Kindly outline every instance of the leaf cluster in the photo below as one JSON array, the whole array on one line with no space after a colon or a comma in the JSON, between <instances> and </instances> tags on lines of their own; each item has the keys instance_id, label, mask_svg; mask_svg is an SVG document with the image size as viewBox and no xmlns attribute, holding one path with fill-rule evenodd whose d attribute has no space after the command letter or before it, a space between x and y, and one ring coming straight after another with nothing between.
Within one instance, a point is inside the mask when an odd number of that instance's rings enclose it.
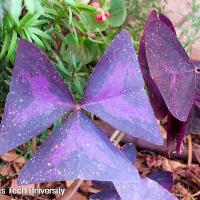
<instances>
[{"instance_id":1,"label":"leaf cluster","mask_svg":"<svg viewBox=\"0 0 200 200\"><path fill-rule=\"evenodd\" d=\"M34 43L48 53L49 57L54 61L58 70L63 78L69 85L77 100L79 100L83 92L87 77L91 71L92 67L113 36L116 30L108 31L109 27L117 27L121 26L125 19L126 15L126 11L124 3L122 0L113 0L112 3L105 1L100 2L104 10L110 12L110 18L108 21L100 23L96 21L96 16L98 12L95 8L89 5L81 3L81 1L57 0L53 1L49 0L24 0L11 0L8 2L3 0L1 4L2 14L2 20L0 26L0 43L1 47L0 54L0 60L6 60L6 67L12 70L18 41L19 38L24 38ZM5 85L4 81L9 80L4 74L7 69L2 69L1 80L2 85ZM6 100L4 97L2 101Z\"/></svg>"}]
</instances>

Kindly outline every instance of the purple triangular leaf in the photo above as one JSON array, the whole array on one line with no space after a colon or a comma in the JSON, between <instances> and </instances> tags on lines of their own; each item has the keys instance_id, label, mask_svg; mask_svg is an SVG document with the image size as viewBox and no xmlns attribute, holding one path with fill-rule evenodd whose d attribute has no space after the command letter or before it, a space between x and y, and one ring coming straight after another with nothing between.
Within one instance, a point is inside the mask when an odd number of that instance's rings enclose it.
<instances>
[{"instance_id":1,"label":"purple triangular leaf","mask_svg":"<svg viewBox=\"0 0 200 200\"><path fill-rule=\"evenodd\" d=\"M152 78L151 78L148 64L146 56L145 43L145 32L147 28L149 23L154 20L158 19L158 16L156 10L152 11L148 17L145 27L144 32L141 38L139 48L138 54L138 58L143 76L147 86L149 94L149 98L156 117L156 118L161 119L163 119L168 113L168 109L160 92L156 84Z\"/></svg>"},{"instance_id":2,"label":"purple triangular leaf","mask_svg":"<svg viewBox=\"0 0 200 200\"><path fill-rule=\"evenodd\" d=\"M72 109L74 103L71 95L69 91L53 65L45 54L33 44L25 40L21 39L18 46L15 65L14 67L12 80L10 86L10 92L7 97L6 104L0 130L0 155L22 144L35 136L50 126L66 112Z\"/></svg>"},{"instance_id":3,"label":"purple triangular leaf","mask_svg":"<svg viewBox=\"0 0 200 200\"><path fill-rule=\"evenodd\" d=\"M125 181L126 179L138 182L139 178L138 172L119 150L115 148L102 131L85 115L80 112L75 112L57 129L54 132L40 148L22 170L19 177L18 182L20 184L60 181L77 179L110 181L111 180L120 180Z\"/></svg>"},{"instance_id":4,"label":"purple triangular leaf","mask_svg":"<svg viewBox=\"0 0 200 200\"><path fill-rule=\"evenodd\" d=\"M175 196L168 191L156 182L146 177L142 177L141 180L141 182L136 183L132 183L114 182L114 186L115 185L117 191L121 198L121 200L178 200Z\"/></svg>"},{"instance_id":5,"label":"purple triangular leaf","mask_svg":"<svg viewBox=\"0 0 200 200\"><path fill-rule=\"evenodd\" d=\"M86 88L84 98L82 102L82 108L96 115L114 127L125 133L135 136L156 144L162 144L162 139L150 104L144 88L144 83L136 56L135 55L134 48L130 36L127 31L122 31L113 41L97 65L89 80L88 85Z\"/></svg>"},{"instance_id":6,"label":"purple triangular leaf","mask_svg":"<svg viewBox=\"0 0 200 200\"><path fill-rule=\"evenodd\" d=\"M158 172L154 172L148 175L149 176L146 176L152 180L156 181L158 183L162 186L169 191L171 191L173 186L173 176L172 172L166 171L160 171Z\"/></svg>"},{"instance_id":7,"label":"purple triangular leaf","mask_svg":"<svg viewBox=\"0 0 200 200\"><path fill-rule=\"evenodd\" d=\"M157 85L166 103L169 110L173 115L175 117L181 121L186 121L193 103L194 91L195 88L194 67L185 51L178 40L175 33L166 25L162 22L158 20L153 20L148 26L145 33L145 44L146 54L150 71L151 76Z\"/></svg>"},{"instance_id":8,"label":"purple triangular leaf","mask_svg":"<svg viewBox=\"0 0 200 200\"><path fill-rule=\"evenodd\" d=\"M135 145L131 143L126 143L128 144L123 145L121 149L121 150L123 153L132 164L135 164L137 155L137 151Z\"/></svg>"}]
</instances>

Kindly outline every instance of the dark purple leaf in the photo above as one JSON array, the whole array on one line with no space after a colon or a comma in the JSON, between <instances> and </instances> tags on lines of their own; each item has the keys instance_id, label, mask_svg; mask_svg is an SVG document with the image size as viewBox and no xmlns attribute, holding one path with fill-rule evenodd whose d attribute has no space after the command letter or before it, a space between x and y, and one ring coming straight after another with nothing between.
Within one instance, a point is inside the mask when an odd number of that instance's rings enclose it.
<instances>
[{"instance_id":1,"label":"dark purple leaf","mask_svg":"<svg viewBox=\"0 0 200 200\"><path fill-rule=\"evenodd\" d=\"M200 75L198 70L200 70L200 62L198 61L194 61L193 63L195 67L197 72L196 75L196 82L195 93L194 102L191 110L190 113L188 121L187 128L186 132L190 134L191 133L196 134L200 134L200 102Z\"/></svg>"},{"instance_id":2,"label":"dark purple leaf","mask_svg":"<svg viewBox=\"0 0 200 200\"><path fill-rule=\"evenodd\" d=\"M107 122L114 127L126 133L143 139L156 144L162 144L162 140L154 115L144 88L144 83L136 56L135 55L134 48L128 32L122 31L113 41L97 65L89 80L88 85L86 88L84 98L82 102L82 108L94 114Z\"/></svg>"},{"instance_id":3,"label":"dark purple leaf","mask_svg":"<svg viewBox=\"0 0 200 200\"><path fill-rule=\"evenodd\" d=\"M158 17L156 12L155 10L151 12L147 20L144 31L143 35L140 42L138 54L138 58L143 76L147 86L149 94L149 99L150 101L155 114L156 118L161 119L163 119L168 113L168 109L160 92L156 84L152 78L151 78L148 64L146 56L145 43L145 32L147 28L149 23L154 20L158 19Z\"/></svg>"},{"instance_id":4,"label":"dark purple leaf","mask_svg":"<svg viewBox=\"0 0 200 200\"><path fill-rule=\"evenodd\" d=\"M98 189L99 189L103 190L99 192L90 196L90 200L120 200L120 198L115 188L115 187L112 182L102 181L92 181L93 186Z\"/></svg>"},{"instance_id":5,"label":"dark purple leaf","mask_svg":"<svg viewBox=\"0 0 200 200\"><path fill-rule=\"evenodd\" d=\"M172 31L176 34L175 28L172 23L169 19L170 18L168 18L164 15L163 14L159 14L159 20L163 22L163 24L164 22L166 26L167 25L171 30Z\"/></svg>"},{"instance_id":6,"label":"dark purple leaf","mask_svg":"<svg viewBox=\"0 0 200 200\"><path fill-rule=\"evenodd\" d=\"M91 180L114 181L118 180L125 181L139 181L139 176L137 171L134 167L117 148L115 148L105 135L87 116L80 112L75 112L57 129L54 132L46 141L21 171L18 181L19 184L24 184L70 180L77 179Z\"/></svg>"},{"instance_id":7,"label":"dark purple leaf","mask_svg":"<svg viewBox=\"0 0 200 200\"><path fill-rule=\"evenodd\" d=\"M64 84L63 80L61 79L54 66L45 54L33 44L25 40L21 39L18 46L16 59L12 79L10 86L10 92L8 95L0 130L0 155L24 143L49 127L65 113L74 107L74 102L70 93Z\"/></svg>"},{"instance_id":8,"label":"dark purple leaf","mask_svg":"<svg viewBox=\"0 0 200 200\"><path fill-rule=\"evenodd\" d=\"M121 200L121 199L117 192L107 191L103 191L99 192L90 196L89 200Z\"/></svg>"},{"instance_id":9,"label":"dark purple leaf","mask_svg":"<svg viewBox=\"0 0 200 200\"><path fill-rule=\"evenodd\" d=\"M131 143L126 143L128 144L123 145L121 149L121 150L123 153L128 159L132 164L135 164L137 155L137 151L135 145Z\"/></svg>"},{"instance_id":10,"label":"dark purple leaf","mask_svg":"<svg viewBox=\"0 0 200 200\"><path fill-rule=\"evenodd\" d=\"M169 152L172 152L175 148L176 150L176 152L180 153L181 149L181 145L183 142L184 137L186 132L187 122L183 122L177 119L172 115L169 112L168 116L167 129L167 143Z\"/></svg>"},{"instance_id":11,"label":"dark purple leaf","mask_svg":"<svg viewBox=\"0 0 200 200\"><path fill-rule=\"evenodd\" d=\"M158 172L154 172L148 175L147 177L151 179L152 180L156 181L158 183L162 186L169 191L171 191L173 186L173 177L172 172L166 171L160 171Z\"/></svg>"},{"instance_id":12,"label":"dark purple leaf","mask_svg":"<svg viewBox=\"0 0 200 200\"><path fill-rule=\"evenodd\" d=\"M141 182L134 183L114 182L115 187L122 200L178 200L176 197L156 182L146 177L142 177L144 178L141 178Z\"/></svg>"},{"instance_id":13,"label":"dark purple leaf","mask_svg":"<svg viewBox=\"0 0 200 200\"><path fill-rule=\"evenodd\" d=\"M175 33L166 25L162 22L158 20L153 20L155 21L150 22L146 30L145 35L145 44L146 54L150 71L151 76L157 85L172 115L181 121L186 121L193 103L194 92L195 88L194 67L185 51L178 40Z\"/></svg>"},{"instance_id":14,"label":"dark purple leaf","mask_svg":"<svg viewBox=\"0 0 200 200\"><path fill-rule=\"evenodd\" d=\"M99 189L104 190L114 191L115 189L115 187L112 182L108 181L92 181L92 183L94 187Z\"/></svg>"}]
</instances>

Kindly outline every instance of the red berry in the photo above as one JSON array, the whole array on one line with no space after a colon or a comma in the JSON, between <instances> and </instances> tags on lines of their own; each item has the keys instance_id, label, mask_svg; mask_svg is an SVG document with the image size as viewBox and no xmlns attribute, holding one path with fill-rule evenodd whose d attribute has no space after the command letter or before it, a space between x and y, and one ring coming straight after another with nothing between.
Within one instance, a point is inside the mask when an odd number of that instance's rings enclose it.
<instances>
[{"instance_id":1,"label":"red berry","mask_svg":"<svg viewBox=\"0 0 200 200\"><path fill-rule=\"evenodd\" d=\"M110 13L109 12L105 12L105 15L107 18L110 17Z\"/></svg>"},{"instance_id":2,"label":"red berry","mask_svg":"<svg viewBox=\"0 0 200 200\"><path fill-rule=\"evenodd\" d=\"M90 5L98 9L99 7L100 9L100 4L97 2L92 2Z\"/></svg>"},{"instance_id":3,"label":"red berry","mask_svg":"<svg viewBox=\"0 0 200 200\"><path fill-rule=\"evenodd\" d=\"M103 22L103 18L102 14L98 14L96 17L96 20L99 22Z\"/></svg>"}]
</instances>

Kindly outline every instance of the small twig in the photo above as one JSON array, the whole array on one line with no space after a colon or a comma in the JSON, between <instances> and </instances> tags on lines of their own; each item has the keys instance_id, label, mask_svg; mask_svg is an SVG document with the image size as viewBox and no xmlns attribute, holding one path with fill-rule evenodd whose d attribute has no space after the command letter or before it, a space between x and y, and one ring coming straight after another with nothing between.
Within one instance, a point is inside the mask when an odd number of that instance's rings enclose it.
<instances>
[{"instance_id":1,"label":"small twig","mask_svg":"<svg viewBox=\"0 0 200 200\"><path fill-rule=\"evenodd\" d=\"M117 138L120 133L119 129L118 131L117 129L112 135L110 138L111 143L112 142Z\"/></svg>"},{"instance_id":2,"label":"small twig","mask_svg":"<svg viewBox=\"0 0 200 200\"><path fill-rule=\"evenodd\" d=\"M192 163L192 139L190 134L188 137L187 135L188 147L188 162L187 163L188 167L190 167Z\"/></svg>"},{"instance_id":3,"label":"small twig","mask_svg":"<svg viewBox=\"0 0 200 200\"><path fill-rule=\"evenodd\" d=\"M36 138L36 137L32 139L31 148L33 155L36 151L37 145Z\"/></svg>"},{"instance_id":4,"label":"small twig","mask_svg":"<svg viewBox=\"0 0 200 200\"><path fill-rule=\"evenodd\" d=\"M124 133L120 133L116 139L113 143L116 147L117 146L124 136Z\"/></svg>"},{"instance_id":5,"label":"small twig","mask_svg":"<svg viewBox=\"0 0 200 200\"><path fill-rule=\"evenodd\" d=\"M200 191L199 191L196 193L191 195L191 197L193 197L200 196Z\"/></svg>"}]
</instances>

